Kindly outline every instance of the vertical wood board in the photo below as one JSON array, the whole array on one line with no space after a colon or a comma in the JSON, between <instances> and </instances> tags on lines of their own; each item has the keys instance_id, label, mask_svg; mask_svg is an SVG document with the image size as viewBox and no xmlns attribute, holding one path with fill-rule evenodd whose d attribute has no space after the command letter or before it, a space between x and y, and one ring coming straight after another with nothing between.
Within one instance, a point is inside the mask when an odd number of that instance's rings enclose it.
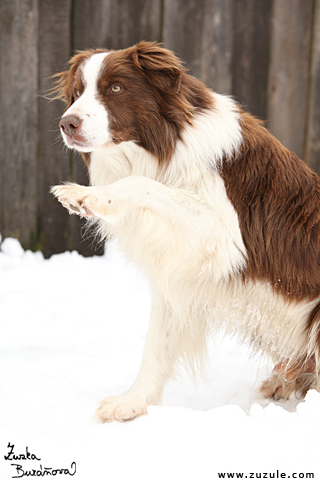
<instances>
[{"instance_id":1,"label":"vertical wood board","mask_svg":"<svg viewBox=\"0 0 320 480\"><path fill-rule=\"evenodd\" d=\"M232 92L235 97L248 111L262 119L266 119L267 113L267 93L268 71L268 62L270 35L270 21L272 1L268 0L259 1L253 0L234 0L233 46L233 56L232 71L233 75Z\"/></svg>"},{"instance_id":2,"label":"vertical wood board","mask_svg":"<svg viewBox=\"0 0 320 480\"><path fill-rule=\"evenodd\" d=\"M161 41L161 0L135 0L134 2L130 0L119 0L115 3L110 0L107 10L105 29L105 39L107 48L121 49L126 48L142 40L153 41Z\"/></svg>"},{"instance_id":3,"label":"vertical wood board","mask_svg":"<svg viewBox=\"0 0 320 480\"><path fill-rule=\"evenodd\" d=\"M39 159L38 170L39 192L39 245L44 251L46 257L75 247L70 230L70 217L67 213L49 192L50 187L70 179L70 154L63 145L58 126L59 120L64 110L64 106L61 101L50 101L42 96L48 94L53 85L51 76L66 69L70 54L70 26L71 0L39 0L40 14L39 39L39 57L40 61L39 76L39 90L40 94L38 103L39 113Z\"/></svg>"},{"instance_id":4,"label":"vertical wood board","mask_svg":"<svg viewBox=\"0 0 320 480\"><path fill-rule=\"evenodd\" d=\"M231 85L232 81L231 68L232 44L232 0L186 0L164 0L164 15L163 38L165 45L176 53L185 63L191 74L203 81L206 85L221 93L231 93Z\"/></svg>"},{"instance_id":5,"label":"vertical wood board","mask_svg":"<svg viewBox=\"0 0 320 480\"><path fill-rule=\"evenodd\" d=\"M305 159L312 169L314 169L320 175L320 0L316 0L315 4L313 24L312 53L310 76L309 114L308 123L308 129Z\"/></svg>"},{"instance_id":6,"label":"vertical wood board","mask_svg":"<svg viewBox=\"0 0 320 480\"><path fill-rule=\"evenodd\" d=\"M1 202L1 222L0 229L3 237L13 236L19 239L24 247L30 248L35 245L37 233L37 189L36 174L38 126L37 104L38 76L38 5L36 0L21 1L17 0L2 0L0 4L0 94L0 124Z\"/></svg>"},{"instance_id":7,"label":"vertical wood board","mask_svg":"<svg viewBox=\"0 0 320 480\"><path fill-rule=\"evenodd\" d=\"M272 20L272 28L268 95L268 126L278 139L288 148L302 158L304 153L308 103L309 73L313 4L313 0L274 0Z\"/></svg>"},{"instance_id":8,"label":"vertical wood board","mask_svg":"<svg viewBox=\"0 0 320 480\"><path fill-rule=\"evenodd\" d=\"M95 0L94 3L87 0L78 0L73 2L72 17L72 49L73 53L77 50L84 50L90 48L107 48L107 41L110 19L109 21L111 7L117 10L117 3L112 7L110 0Z\"/></svg>"}]
</instances>

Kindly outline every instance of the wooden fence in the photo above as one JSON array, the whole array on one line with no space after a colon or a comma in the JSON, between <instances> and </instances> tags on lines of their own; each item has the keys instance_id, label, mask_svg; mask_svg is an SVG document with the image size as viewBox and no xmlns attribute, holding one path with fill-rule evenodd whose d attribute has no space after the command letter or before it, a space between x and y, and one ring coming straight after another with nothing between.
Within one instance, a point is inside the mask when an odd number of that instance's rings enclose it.
<instances>
[{"instance_id":1,"label":"wooden fence","mask_svg":"<svg viewBox=\"0 0 320 480\"><path fill-rule=\"evenodd\" d=\"M49 76L66 68L68 59L75 50L92 47L125 48L143 39L161 41L185 60L190 72L221 93L232 94L254 114L266 120L268 127L283 143L320 172L320 0L0 0L0 230L2 237L13 236L19 238L25 248L41 248L46 256L69 249L77 249L85 255L93 252L89 242L81 238L81 221L74 216L70 217L48 193L50 185L69 179L82 183L87 183L86 173L80 158L67 152L59 139L58 122L64 106L58 102L49 102L42 96L50 87Z\"/></svg>"}]
</instances>

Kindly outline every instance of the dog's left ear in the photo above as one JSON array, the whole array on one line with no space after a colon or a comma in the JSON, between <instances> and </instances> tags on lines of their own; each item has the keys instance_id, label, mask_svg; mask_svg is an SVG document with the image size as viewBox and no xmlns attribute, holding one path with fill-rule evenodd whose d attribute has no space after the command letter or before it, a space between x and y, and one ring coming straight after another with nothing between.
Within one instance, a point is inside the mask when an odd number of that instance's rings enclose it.
<instances>
[{"instance_id":1,"label":"dog's left ear","mask_svg":"<svg viewBox=\"0 0 320 480\"><path fill-rule=\"evenodd\" d=\"M164 48L159 44L155 42L148 42L142 41L133 47L132 52L132 57L135 64L146 76L150 82L161 92L174 94L179 92L182 74L186 71L181 62L172 52Z\"/></svg>"}]
</instances>

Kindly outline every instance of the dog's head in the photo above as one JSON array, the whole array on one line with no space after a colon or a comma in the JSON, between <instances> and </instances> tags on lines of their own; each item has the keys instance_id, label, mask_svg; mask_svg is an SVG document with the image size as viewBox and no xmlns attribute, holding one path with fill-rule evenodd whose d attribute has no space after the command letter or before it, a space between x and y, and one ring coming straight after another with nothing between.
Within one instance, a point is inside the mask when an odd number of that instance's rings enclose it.
<instances>
[{"instance_id":1,"label":"dog's head","mask_svg":"<svg viewBox=\"0 0 320 480\"><path fill-rule=\"evenodd\" d=\"M184 126L189 122L195 110L211 102L207 93L204 100L204 86L185 73L185 69L175 55L158 44L149 42L141 42L133 47L120 51L94 50L80 52L70 60L70 69L55 76L57 83L56 98L62 98L67 104L67 108L60 122L60 127L63 139L67 146L82 152L91 152L98 149L111 147L125 141L133 141L157 157L160 162L170 159Z\"/></svg>"},{"instance_id":2,"label":"dog's head","mask_svg":"<svg viewBox=\"0 0 320 480\"><path fill-rule=\"evenodd\" d=\"M80 52L70 60L70 70L57 75L59 94L66 102L67 108L60 122L60 127L63 139L67 146L82 152L91 152L97 149L106 148L125 141L133 141L152 153L159 155L159 144L163 144L161 150L173 148L179 133L179 124L183 119L173 111L174 98L178 96L184 69L178 59L170 52L153 43L142 42L134 47L118 51L95 50ZM162 152L161 158L166 153Z\"/></svg>"}]
</instances>

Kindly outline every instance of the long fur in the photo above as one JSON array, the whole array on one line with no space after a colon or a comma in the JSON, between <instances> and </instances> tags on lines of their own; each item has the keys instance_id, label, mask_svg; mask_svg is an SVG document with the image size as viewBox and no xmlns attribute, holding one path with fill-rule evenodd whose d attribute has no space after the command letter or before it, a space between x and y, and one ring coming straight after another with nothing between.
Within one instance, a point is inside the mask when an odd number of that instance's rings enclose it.
<instances>
[{"instance_id":1,"label":"long fur","mask_svg":"<svg viewBox=\"0 0 320 480\"><path fill-rule=\"evenodd\" d=\"M318 388L320 328L320 263L319 259L320 219L320 180L304 163L282 145L252 116L244 112L233 99L215 93L189 75L173 53L154 43L142 42L135 46L121 51L90 51L79 53L72 59L70 70L57 75L56 97L65 99L67 107L60 124L65 144L82 152L90 174L91 188L70 184L51 189L67 209L97 222L101 237L116 236L123 251L145 271L150 281L153 299L152 313L140 372L135 383L127 393L103 401L97 415L104 421L125 420L147 412L147 405L160 402L166 381L174 375L180 360L193 372L205 364L207 337L214 332L223 330L250 343L252 350L270 356L276 364L272 377L261 386L261 394L276 398L288 398L292 392L306 393L309 388Z\"/></svg>"}]
</instances>

